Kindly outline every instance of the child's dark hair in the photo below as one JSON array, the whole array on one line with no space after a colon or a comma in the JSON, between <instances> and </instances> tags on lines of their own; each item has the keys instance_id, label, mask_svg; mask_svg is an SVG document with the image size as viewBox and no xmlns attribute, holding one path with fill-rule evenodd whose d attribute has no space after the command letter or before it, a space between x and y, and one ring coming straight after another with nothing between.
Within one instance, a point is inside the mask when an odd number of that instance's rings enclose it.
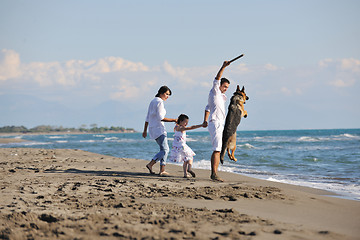
<instances>
[{"instance_id":1,"label":"child's dark hair","mask_svg":"<svg viewBox=\"0 0 360 240\"><path fill-rule=\"evenodd\" d=\"M182 114L178 117L177 122L177 124L181 124L179 123L186 119L190 119L189 118L187 115L183 114Z\"/></svg>"},{"instance_id":2,"label":"child's dark hair","mask_svg":"<svg viewBox=\"0 0 360 240\"><path fill-rule=\"evenodd\" d=\"M171 90L166 86L162 86L158 91L157 95L154 97L160 97L160 94L163 94L167 92L168 90L170 92L170 96L172 94Z\"/></svg>"}]
</instances>

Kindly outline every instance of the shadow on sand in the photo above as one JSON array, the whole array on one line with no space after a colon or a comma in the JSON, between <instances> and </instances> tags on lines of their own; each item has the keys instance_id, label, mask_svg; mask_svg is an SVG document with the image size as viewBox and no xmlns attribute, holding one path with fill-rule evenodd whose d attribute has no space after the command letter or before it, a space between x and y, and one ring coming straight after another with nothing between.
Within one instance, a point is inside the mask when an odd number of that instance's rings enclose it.
<instances>
[{"instance_id":1,"label":"shadow on sand","mask_svg":"<svg viewBox=\"0 0 360 240\"><path fill-rule=\"evenodd\" d=\"M97 176L118 177L126 177L139 178L164 179L184 179L180 176L173 176L173 175L165 177L159 176L159 174L154 174L139 172L116 171L93 170L81 170L72 168L70 169L64 170L58 169L54 169L44 170L44 173L62 173L67 174L65 173L75 174L92 175Z\"/></svg>"}]
</instances>

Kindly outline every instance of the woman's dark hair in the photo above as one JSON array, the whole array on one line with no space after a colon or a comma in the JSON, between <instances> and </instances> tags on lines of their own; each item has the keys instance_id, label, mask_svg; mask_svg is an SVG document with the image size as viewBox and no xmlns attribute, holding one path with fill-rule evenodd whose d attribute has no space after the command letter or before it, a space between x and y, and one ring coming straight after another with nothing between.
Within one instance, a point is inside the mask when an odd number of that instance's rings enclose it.
<instances>
[{"instance_id":1,"label":"woman's dark hair","mask_svg":"<svg viewBox=\"0 0 360 240\"><path fill-rule=\"evenodd\" d=\"M186 119L190 119L189 118L188 116L184 114L180 114L177 120L177 124L181 124L179 123Z\"/></svg>"},{"instance_id":2,"label":"woman's dark hair","mask_svg":"<svg viewBox=\"0 0 360 240\"><path fill-rule=\"evenodd\" d=\"M226 83L230 84L230 81L229 80L225 78L221 78L221 84L219 85L221 85L226 82Z\"/></svg>"},{"instance_id":3,"label":"woman's dark hair","mask_svg":"<svg viewBox=\"0 0 360 240\"><path fill-rule=\"evenodd\" d=\"M160 97L160 94L163 94L167 92L168 90L170 92L170 96L172 94L171 90L166 86L162 86L158 91L157 95L154 97Z\"/></svg>"}]
</instances>

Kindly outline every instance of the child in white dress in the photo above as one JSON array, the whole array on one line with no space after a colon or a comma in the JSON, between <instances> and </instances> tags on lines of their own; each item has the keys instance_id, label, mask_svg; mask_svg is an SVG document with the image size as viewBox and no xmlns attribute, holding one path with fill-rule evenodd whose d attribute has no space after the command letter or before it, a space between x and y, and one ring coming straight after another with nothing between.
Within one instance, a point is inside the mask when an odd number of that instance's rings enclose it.
<instances>
[{"instance_id":1,"label":"child in white dress","mask_svg":"<svg viewBox=\"0 0 360 240\"><path fill-rule=\"evenodd\" d=\"M186 131L196 129L205 126L202 124L198 125L194 125L190 127L186 127L190 118L186 114L182 114L177 118L177 123L174 129L175 133L174 135L174 139L171 151L169 160L173 162L183 162L184 178L190 177L189 172L193 178L197 175L191 170L193 159L193 157L196 154L192 150L186 143Z\"/></svg>"}]
</instances>

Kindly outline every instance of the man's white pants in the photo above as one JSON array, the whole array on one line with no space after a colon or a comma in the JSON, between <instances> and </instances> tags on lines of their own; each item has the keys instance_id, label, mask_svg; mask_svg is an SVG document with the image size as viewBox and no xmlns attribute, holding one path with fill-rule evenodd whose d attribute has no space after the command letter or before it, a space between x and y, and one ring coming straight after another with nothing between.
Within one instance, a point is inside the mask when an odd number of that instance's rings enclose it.
<instances>
[{"instance_id":1,"label":"man's white pants","mask_svg":"<svg viewBox=\"0 0 360 240\"><path fill-rule=\"evenodd\" d=\"M219 151L220 153L222 146L222 138L224 126L223 124L217 121L210 121L208 125L208 130L210 134L212 143L212 150L215 151Z\"/></svg>"}]
</instances>

